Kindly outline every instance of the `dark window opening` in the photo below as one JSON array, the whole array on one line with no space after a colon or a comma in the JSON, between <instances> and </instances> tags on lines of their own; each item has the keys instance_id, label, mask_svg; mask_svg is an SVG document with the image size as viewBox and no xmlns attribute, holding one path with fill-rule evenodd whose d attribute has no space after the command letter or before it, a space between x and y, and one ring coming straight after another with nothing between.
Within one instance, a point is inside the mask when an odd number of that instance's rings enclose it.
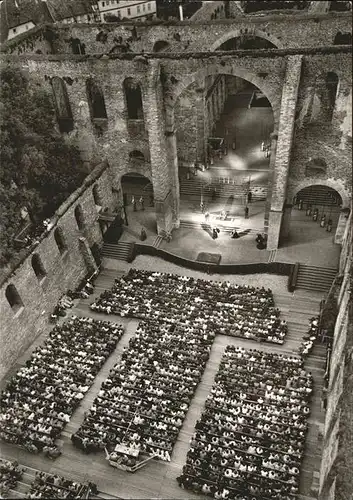
<instances>
[{"instance_id":1,"label":"dark window opening","mask_svg":"<svg viewBox=\"0 0 353 500\"><path fill-rule=\"evenodd\" d=\"M142 152L137 150L135 150L129 153L129 157L131 160L135 160L144 162L145 160L145 158Z\"/></svg>"},{"instance_id":2,"label":"dark window opening","mask_svg":"<svg viewBox=\"0 0 353 500\"><path fill-rule=\"evenodd\" d=\"M143 120L143 109L141 89L139 83L135 82L132 78L127 78L124 82L124 89L126 100L127 110L129 119L136 119Z\"/></svg>"},{"instance_id":3,"label":"dark window opening","mask_svg":"<svg viewBox=\"0 0 353 500\"><path fill-rule=\"evenodd\" d=\"M8 302L12 309L15 313L22 309L24 306L21 298L16 288L13 284L9 284L6 289L5 291L5 295Z\"/></svg>"},{"instance_id":4,"label":"dark window opening","mask_svg":"<svg viewBox=\"0 0 353 500\"><path fill-rule=\"evenodd\" d=\"M85 226L84 219L83 211L81 205L77 205L75 208L74 213L77 225L79 230L83 230Z\"/></svg>"},{"instance_id":5,"label":"dark window opening","mask_svg":"<svg viewBox=\"0 0 353 500\"><path fill-rule=\"evenodd\" d=\"M351 11L352 9L352 2L348 1L343 1L337 0L339 1L331 1L329 11L339 11L337 12Z\"/></svg>"},{"instance_id":6,"label":"dark window opening","mask_svg":"<svg viewBox=\"0 0 353 500\"><path fill-rule=\"evenodd\" d=\"M85 44L81 42L78 38L72 38L71 41L71 45L73 53L73 54L80 55L84 55L85 53Z\"/></svg>"},{"instance_id":7,"label":"dark window opening","mask_svg":"<svg viewBox=\"0 0 353 500\"><path fill-rule=\"evenodd\" d=\"M102 207L102 201L101 196L99 190L99 186L96 184L93 188L92 192L93 194L94 201L96 206Z\"/></svg>"},{"instance_id":8,"label":"dark window opening","mask_svg":"<svg viewBox=\"0 0 353 500\"><path fill-rule=\"evenodd\" d=\"M54 232L54 238L57 246L59 250L60 254L64 254L67 250L67 246L64 238L63 233L61 228L56 228Z\"/></svg>"},{"instance_id":9,"label":"dark window opening","mask_svg":"<svg viewBox=\"0 0 353 500\"><path fill-rule=\"evenodd\" d=\"M94 243L90 249L94 258L95 262L98 267L101 265L101 254L99 246L97 243Z\"/></svg>"},{"instance_id":10,"label":"dark window opening","mask_svg":"<svg viewBox=\"0 0 353 500\"><path fill-rule=\"evenodd\" d=\"M156 41L153 47L153 52L161 52L167 50L169 46L169 44L168 42L163 40Z\"/></svg>"},{"instance_id":11,"label":"dark window opening","mask_svg":"<svg viewBox=\"0 0 353 500\"><path fill-rule=\"evenodd\" d=\"M351 45L352 43L352 34L350 33L344 33L338 32L335 37L334 40L334 45Z\"/></svg>"},{"instance_id":12,"label":"dark window opening","mask_svg":"<svg viewBox=\"0 0 353 500\"><path fill-rule=\"evenodd\" d=\"M325 81L327 93L327 117L328 121L331 121L332 119L335 107L336 99L338 84L339 80L337 75L336 74L332 72L328 72L326 76Z\"/></svg>"},{"instance_id":13,"label":"dark window opening","mask_svg":"<svg viewBox=\"0 0 353 500\"><path fill-rule=\"evenodd\" d=\"M265 49L278 48L274 44L266 39L257 36L253 36L245 34L245 35L230 39L223 43L217 50L225 51L236 50L246 50Z\"/></svg>"},{"instance_id":14,"label":"dark window opening","mask_svg":"<svg viewBox=\"0 0 353 500\"><path fill-rule=\"evenodd\" d=\"M40 281L45 278L46 274L43 264L39 255L35 253L32 257L31 261L32 267L36 276Z\"/></svg>"},{"instance_id":15,"label":"dark window opening","mask_svg":"<svg viewBox=\"0 0 353 500\"><path fill-rule=\"evenodd\" d=\"M55 107L56 111L57 119L60 131L67 133L73 130L74 126L71 107L69 100L65 83L62 79L58 77L54 77L51 81L52 86L53 90Z\"/></svg>"},{"instance_id":16,"label":"dark window opening","mask_svg":"<svg viewBox=\"0 0 353 500\"><path fill-rule=\"evenodd\" d=\"M107 126L107 115L104 97L103 93L101 89L97 83L90 77L86 82L86 88L89 106L91 118L95 126L98 135L102 135Z\"/></svg>"}]
</instances>

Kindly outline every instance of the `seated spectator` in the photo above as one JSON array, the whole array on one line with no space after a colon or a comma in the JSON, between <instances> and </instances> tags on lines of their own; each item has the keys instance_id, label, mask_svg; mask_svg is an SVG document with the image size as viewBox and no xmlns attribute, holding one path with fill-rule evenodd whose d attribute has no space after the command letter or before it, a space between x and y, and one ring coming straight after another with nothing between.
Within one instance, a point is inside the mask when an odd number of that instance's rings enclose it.
<instances>
[{"instance_id":1,"label":"seated spectator","mask_svg":"<svg viewBox=\"0 0 353 500\"><path fill-rule=\"evenodd\" d=\"M61 326L54 327L46 341L33 352L31 357L21 369L11 378L1 396L0 429L0 437L5 441L22 446L32 453L37 453L42 450L52 459L57 457L62 453L57 448L55 443L72 414L88 390L99 370L114 349L123 332L122 327L106 321L95 321L89 318L80 318L73 316L70 320Z\"/></svg>"},{"instance_id":2,"label":"seated spectator","mask_svg":"<svg viewBox=\"0 0 353 500\"><path fill-rule=\"evenodd\" d=\"M264 500L290 500L298 493L300 464L304 448L310 394L312 390L312 376L303 370L303 361L299 358L228 346L223 357L211 392L206 401L205 409L197 423L182 475L177 479L180 486L195 492L204 492L216 499L227 498L240 499L260 498Z\"/></svg>"}]
</instances>

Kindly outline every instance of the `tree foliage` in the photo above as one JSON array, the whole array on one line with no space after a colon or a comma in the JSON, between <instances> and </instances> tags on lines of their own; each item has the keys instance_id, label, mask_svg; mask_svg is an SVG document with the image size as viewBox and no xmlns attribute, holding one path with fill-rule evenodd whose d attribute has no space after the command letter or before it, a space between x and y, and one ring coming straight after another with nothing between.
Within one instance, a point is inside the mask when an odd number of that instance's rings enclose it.
<instances>
[{"instance_id":1,"label":"tree foliage","mask_svg":"<svg viewBox=\"0 0 353 500\"><path fill-rule=\"evenodd\" d=\"M51 217L59 206L82 182L86 174L78 149L66 143L55 127L56 120L52 96L39 85L30 82L21 70L12 66L4 66L0 72L0 113L1 117L0 180L0 215L1 253L2 261L9 259L14 250L13 239L21 225L20 211L26 205L33 223L38 224L45 218Z\"/></svg>"}]
</instances>

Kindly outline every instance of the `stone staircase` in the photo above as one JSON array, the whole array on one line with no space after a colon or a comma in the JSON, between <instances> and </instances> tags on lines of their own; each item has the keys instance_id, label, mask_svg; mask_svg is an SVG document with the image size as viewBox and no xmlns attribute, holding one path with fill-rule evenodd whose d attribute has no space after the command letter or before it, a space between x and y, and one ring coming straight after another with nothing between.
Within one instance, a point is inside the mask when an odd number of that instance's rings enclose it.
<instances>
[{"instance_id":1,"label":"stone staircase","mask_svg":"<svg viewBox=\"0 0 353 500\"><path fill-rule=\"evenodd\" d=\"M157 235L154 241L152 246L156 248L159 248L161 243L162 243L163 239L163 237L159 235Z\"/></svg>"},{"instance_id":2,"label":"stone staircase","mask_svg":"<svg viewBox=\"0 0 353 500\"><path fill-rule=\"evenodd\" d=\"M316 186L313 188L304 188L300 193L297 200L301 199L305 205L310 204L314 206L335 206L339 207L340 201L338 195L330 188L326 186Z\"/></svg>"},{"instance_id":3,"label":"stone staircase","mask_svg":"<svg viewBox=\"0 0 353 500\"><path fill-rule=\"evenodd\" d=\"M296 288L310 290L324 293L328 292L337 273L337 268L327 268L305 265L300 263Z\"/></svg>"},{"instance_id":4,"label":"stone staircase","mask_svg":"<svg viewBox=\"0 0 353 500\"><path fill-rule=\"evenodd\" d=\"M180 183L180 195L182 199L187 198L200 197L202 189L205 196L211 196L213 191L216 190L217 195L217 199L227 199L232 196L238 200L243 200L247 192L247 188L245 184L239 184L239 182L229 177L215 178L211 183L206 186L204 184L199 178L193 176L189 179L181 178ZM251 186L252 197L252 201L262 201L266 199L267 195L267 186Z\"/></svg>"},{"instance_id":5,"label":"stone staircase","mask_svg":"<svg viewBox=\"0 0 353 500\"><path fill-rule=\"evenodd\" d=\"M102 251L102 257L105 257L125 261L127 262L130 255L131 254L132 244L131 242L123 242L121 241L116 244L104 243Z\"/></svg>"}]
</instances>

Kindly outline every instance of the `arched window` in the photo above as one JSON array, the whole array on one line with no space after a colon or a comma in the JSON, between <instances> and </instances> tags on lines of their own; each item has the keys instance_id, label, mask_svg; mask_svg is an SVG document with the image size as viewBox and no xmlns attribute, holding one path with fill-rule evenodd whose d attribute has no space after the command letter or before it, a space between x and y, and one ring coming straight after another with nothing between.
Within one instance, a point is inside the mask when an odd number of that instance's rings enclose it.
<instances>
[{"instance_id":1,"label":"arched window","mask_svg":"<svg viewBox=\"0 0 353 500\"><path fill-rule=\"evenodd\" d=\"M99 85L90 77L86 82L86 88L90 110L92 120L95 119L107 119L107 115L104 97L103 93Z\"/></svg>"},{"instance_id":2,"label":"arched window","mask_svg":"<svg viewBox=\"0 0 353 500\"><path fill-rule=\"evenodd\" d=\"M43 280L45 278L46 274L43 264L39 255L35 253L32 257L31 262L34 272L39 281Z\"/></svg>"},{"instance_id":3,"label":"arched window","mask_svg":"<svg viewBox=\"0 0 353 500\"><path fill-rule=\"evenodd\" d=\"M338 84L339 80L337 74L333 72L328 72L326 75L325 82L327 94L327 118L330 122L332 119L335 107Z\"/></svg>"},{"instance_id":4,"label":"arched window","mask_svg":"<svg viewBox=\"0 0 353 500\"><path fill-rule=\"evenodd\" d=\"M92 191L95 204L95 205L100 207L102 206L102 202L101 195L100 193L98 184L95 184Z\"/></svg>"},{"instance_id":5,"label":"arched window","mask_svg":"<svg viewBox=\"0 0 353 500\"><path fill-rule=\"evenodd\" d=\"M155 43L153 47L153 52L160 52L165 51L168 49L169 45L168 41L160 40L156 42Z\"/></svg>"},{"instance_id":6,"label":"arched window","mask_svg":"<svg viewBox=\"0 0 353 500\"><path fill-rule=\"evenodd\" d=\"M14 312L16 313L24 307L22 300L16 288L13 284L9 284L6 289L5 291L5 295L8 302Z\"/></svg>"},{"instance_id":7,"label":"arched window","mask_svg":"<svg viewBox=\"0 0 353 500\"><path fill-rule=\"evenodd\" d=\"M54 232L54 238L60 253L60 254L64 254L67 250L67 246L64 237L63 232L61 228L57 227Z\"/></svg>"},{"instance_id":8,"label":"arched window","mask_svg":"<svg viewBox=\"0 0 353 500\"><path fill-rule=\"evenodd\" d=\"M131 160L144 161L145 161L145 158L142 152L137 150L134 150L129 153L129 157Z\"/></svg>"},{"instance_id":9,"label":"arched window","mask_svg":"<svg viewBox=\"0 0 353 500\"><path fill-rule=\"evenodd\" d=\"M139 84L131 78L126 78L123 84L126 101L128 115L128 119L143 119L143 109L141 89Z\"/></svg>"},{"instance_id":10,"label":"arched window","mask_svg":"<svg viewBox=\"0 0 353 500\"><path fill-rule=\"evenodd\" d=\"M80 204L78 204L75 208L74 213L77 225L79 230L83 230L85 226L84 219L83 211L82 208Z\"/></svg>"},{"instance_id":11,"label":"arched window","mask_svg":"<svg viewBox=\"0 0 353 500\"><path fill-rule=\"evenodd\" d=\"M67 92L66 86L64 82L61 78L57 77L53 77L51 81L53 92L57 119L60 131L67 133L73 130L74 126L73 121L72 112Z\"/></svg>"}]
</instances>

